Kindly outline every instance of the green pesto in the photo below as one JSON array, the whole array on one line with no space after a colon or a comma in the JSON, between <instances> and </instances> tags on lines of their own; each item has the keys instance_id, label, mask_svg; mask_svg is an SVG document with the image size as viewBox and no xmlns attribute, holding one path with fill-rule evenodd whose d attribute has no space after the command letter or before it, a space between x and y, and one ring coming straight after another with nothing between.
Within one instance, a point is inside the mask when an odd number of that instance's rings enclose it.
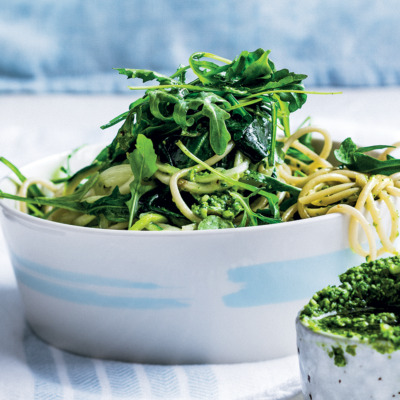
<instances>
[{"instance_id":1,"label":"green pesto","mask_svg":"<svg viewBox=\"0 0 400 400\"><path fill-rule=\"evenodd\" d=\"M400 349L400 256L392 257L364 263L358 266L351 268L339 277L341 282L340 286L329 286L316 293L300 313L300 319L304 325L317 332L325 332L350 338L355 338L369 344L376 350L382 353L389 353ZM357 347L347 346L346 353L354 355ZM339 359L337 366L341 363L339 355L331 354Z\"/></svg>"},{"instance_id":2,"label":"green pesto","mask_svg":"<svg viewBox=\"0 0 400 400\"><path fill-rule=\"evenodd\" d=\"M345 350L346 352L347 353L353 356L357 355L356 354L356 347L358 346L354 345L347 345Z\"/></svg>"},{"instance_id":3,"label":"green pesto","mask_svg":"<svg viewBox=\"0 0 400 400\"><path fill-rule=\"evenodd\" d=\"M347 365L347 361L345 353L350 354L348 355L354 356L356 355L356 351L357 345L347 345L344 350L343 347L339 344L336 346L331 346L331 348L327 351L329 358L333 358L335 366L343 367Z\"/></svg>"},{"instance_id":4,"label":"green pesto","mask_svg":"<svg viewBox=\"0 0 400 400\"><path fill-rule=\"evenodd\" d=\"M214 194L210 195L206 194L198 198L198 203L193 205L192 208L193 213L203 219L210 215L217 215L223 218L223 219L232 220L243 210L241 203L236 199L235 199L227 193L223 193L218 195Z\"/></svg>"},{"instance_id":5,"label":"green pesto","mask_svg":"<svg viewBox=\"0 0 400 400\"><path fill-rule=\"evenodd\" d=\"M334 360L335 365L340 366L345 366L347 363L342 347L338 346L332 346L331 350L328 353L329 357L333 358Z\"/></svg>"}]
</instances>

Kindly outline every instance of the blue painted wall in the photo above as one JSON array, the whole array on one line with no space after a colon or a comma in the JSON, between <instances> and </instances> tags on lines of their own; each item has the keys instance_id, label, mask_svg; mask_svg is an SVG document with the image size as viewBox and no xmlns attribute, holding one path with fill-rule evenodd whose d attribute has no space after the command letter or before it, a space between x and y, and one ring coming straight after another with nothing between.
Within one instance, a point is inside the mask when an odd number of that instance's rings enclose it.
<instances>
[{"instance_id":1,"label":"blue painted wall","mask_svg":"<svg viewBox=\"0 0 400 400\"><path fill-rule=\"evenodd\" d=\"M128 82L113 71L113 67L147 68L171 74L180 63L186 63L188 56L194 51L206 51L232 58L243 50L253 50L259 47L272 50L271 57L278 68L288 67L292 71L308 74L307 86L383 86L400 84L400 3L396 0L324 0L280 1L260 0L59 0L0 0L0 93L21 92L41 93L46 92L107 93L127 92Z\"/></svg>"}]
</instances>

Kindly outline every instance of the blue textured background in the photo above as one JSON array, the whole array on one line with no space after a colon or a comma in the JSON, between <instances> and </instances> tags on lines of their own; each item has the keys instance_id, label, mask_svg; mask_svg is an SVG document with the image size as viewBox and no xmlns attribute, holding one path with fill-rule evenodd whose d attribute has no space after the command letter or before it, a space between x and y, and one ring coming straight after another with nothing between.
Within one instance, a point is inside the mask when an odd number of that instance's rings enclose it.
<instances>
[{"instance_id":1,"label":"blue textured background","mask_svg":"<svg viewBox=\"0 0 400 400\"><path fill-rule=\"evenodd\" d=\"M128 84L123 76L118 78L112 67L147 68L170 74L195 51L208 51L231 59L243 50L254 50L259 47L272 50L271 58L278 68L288 67L292 71L308 74L307 86L383 86L400 84L400 48L398 41L400 34L400 2L396 0L304 0L296 2L291 0L271 1L267 0L63 0L0 0L0 93L30 92L35 93L58 92L93 93L107 93L126 92Z\"/></svg>"}]
</instances>

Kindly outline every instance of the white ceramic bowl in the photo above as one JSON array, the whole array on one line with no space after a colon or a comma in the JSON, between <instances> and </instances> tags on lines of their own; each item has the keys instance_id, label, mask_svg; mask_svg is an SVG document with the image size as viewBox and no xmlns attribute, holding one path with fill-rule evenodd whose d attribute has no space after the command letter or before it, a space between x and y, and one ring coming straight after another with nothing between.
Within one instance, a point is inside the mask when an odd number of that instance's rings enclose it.
<instances>
[{"instance_id":1,"label":"white ceramic bowl","mask_svg":"<svg viewBox=\"0 0 400 400\"><path fill-rule=\"evenodd\" d=\"M210 231L176 232L145 232L111 231L70 226L39 219L17 211L13 202L1 200L2 216L1 221L29 324L41 338L57 347L81 354L97 357L149 363L225 363L258 361L294 354L296 349L295 319L298 311L319 288L338 283L337 275L364 261L348 248L348 219L342 215L332 215L311 219L267 226ZM50 176L66 159L66 154L51 157L29 165L22 171L28 176ZM78 156L76 168L90 162L94 153L89 151ZM6 192L14 187L4 179L0 186Z\"/></svg>"},{"instance_id":2,"label":"white ceramic bowl","mask_svg":"<svg viewBox=\"0 0 400 400\"><path fill-rule=\"evenodd\" d=\"M380 353L366 343L356 339L322 332L315 333L297 319L296 323L299 358L304 399L321 400L387 400L400 397L400 389L399 385L400 379L400 351L389 353ZM345 357L345 365L341 366L335 364L334 352Z\"/></svg>"}]
</instances>

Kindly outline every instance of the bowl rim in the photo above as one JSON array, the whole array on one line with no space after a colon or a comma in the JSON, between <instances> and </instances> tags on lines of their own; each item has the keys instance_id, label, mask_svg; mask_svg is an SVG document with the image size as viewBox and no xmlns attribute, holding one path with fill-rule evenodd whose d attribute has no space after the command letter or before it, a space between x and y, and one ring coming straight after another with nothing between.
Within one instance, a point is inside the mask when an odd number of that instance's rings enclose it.
<instances>
[{"instance_id":1,"label":"bowl rim","mask_svg":"<svg viewBox=\"0 0 400 400\"><path fill-rule=\"evenodd\" d=\"M311 225L323 223L333 220L345 220L347 216L338 213L314 217L310 218L267 225L233 228L214 229L206 230L168 231L135 231L123 230L103 229L65 224L54 221L47 220L27 214L7 204L4 199L0 199L0 208L18 218L35 225L63 231L68 231L84 233L117 236L131 235L136 236L166 236L177 236L190 235L194 236L203 235L224 235L235 232L254 232L267 230L273 232L277 230L290 228L292 226L303 226L305 230ZM21 171L31 168L38 164L45 164L58 159L68 156L72 152L68 151L54 154L36 160L25 165L20 168ZM12 177L11 173L0 177L0 187L3 182ZM84 147L87 149L92 149L97 147L104 146L103 144L93 144Z\"/></svg>"},{"instance_id":2,"label":"bowl rim","mask_svg":"<svg viewBox=\"0 0 400 400\"><path fill-rule=\"evenodd\" d=\"M348 337L341 335L328 332L321 330L315 330L311 329L309 325L305 324L300 318L301 310L296 317L296 326L297 324L307 331L307 333L313 336L317 339L319 337L323 337L328 338L334 340L338 342L346 342L344 343L352 342L360 344L364 344L369 345L368 340L366 340L356 336Z\"/></svg>"},{"instance_id":3,"label":"bowl rim","mask_svg":"<svg viewBox=\"0 0 400 400\"><path fill-rule=\"evenodd\" d=\"M364 348L372 349L374 352L379 353L384 356L392 355L395 353L400 354L400 349L382 353L374 348L373 343L390 343L390 340L384 340L384 339L374 342L369 342L368 337L353 336L349 337L320 330L316 331L312 329L300 319L301 310L297 316L295 321L296 325L297 337L298 335L298 329L304 329L311 338L314 344L320 344L319 340L323 339L330 340L333 344L340 345L354 345L361 346Z\"/></svg>"}]
</instances>

